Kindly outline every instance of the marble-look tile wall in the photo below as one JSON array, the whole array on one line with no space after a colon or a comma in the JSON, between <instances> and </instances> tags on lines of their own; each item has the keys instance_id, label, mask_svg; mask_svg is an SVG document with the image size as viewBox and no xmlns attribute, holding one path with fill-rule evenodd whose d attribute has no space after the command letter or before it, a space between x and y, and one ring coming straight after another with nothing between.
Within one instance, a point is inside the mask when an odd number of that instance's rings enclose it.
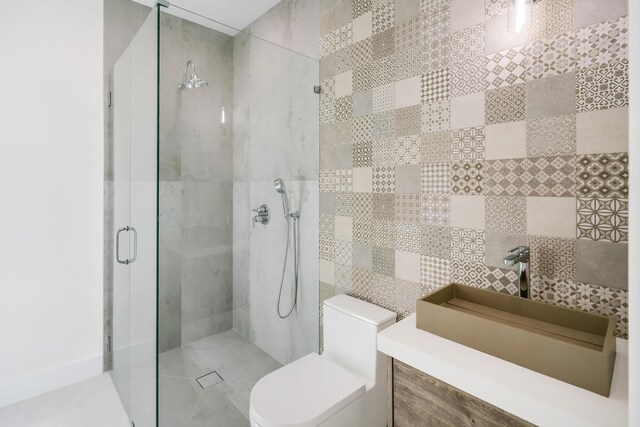
<instances>
[{"instance_id":1,"label":"marble-look tile wall","mask_svg":"<svg viewBox=\"0 0 640 427\"><path fill-rule=\"evenodd\" d=\"M414 311L416 298L452 281L514 294L517 276L501 262L508 249L525 243L531 247L534 299L619 317L617 334L627 336L628 111L627 0L539 0L534 4L532 28L520 34L507 33L507 0L321 0L320 61L322 89L320 112L320 265L321 299L343 291L397 311L402 316Z\"/></svg>"},{"instance_id":2,"label":"marble-look tile wall","mask_svg":"<svg viewBox=\"0 0 640 427\"><path fill-rule=\"evenodd\" d=\"M319 97L312 91L318 80L317 40L318 2L303 0L284 0L235 37L234 44L233 199L233 275L234 329L283 364L289 362L318 349L318 184L318 119ZM280 195L276 192L272 181L279 177L285 181L292 207L301 211L300 280L299 284L298 307L287 320L278 319L276 308L286 242L286 222L282 211ZM253 212L263 202L271 208L271 222L266 226L252 224ZM293 278L291 263L287 268L282 301L283 311L290 301Z\"/></svg>"},{"instance_id":3,"label":"marble-look tile wall","mask_svg":"<svg viewBox=\"0 0 640 427\"><path fill-rule=\"evenodd\" d=\"M159 352L165 351L204 337L230 329L232 325L232 160L233 151L230 119L221 124L221 111L223 106L230 117L232 108L233 62L233 37L168 14L162 14L160 37L161 48L160 65L160 192L159 327L160 331ZM195 62L199 76L209 82L209 87L181 91L177 86L182 80L185 63L190 59Z\"/></svg>"}]
</instances>

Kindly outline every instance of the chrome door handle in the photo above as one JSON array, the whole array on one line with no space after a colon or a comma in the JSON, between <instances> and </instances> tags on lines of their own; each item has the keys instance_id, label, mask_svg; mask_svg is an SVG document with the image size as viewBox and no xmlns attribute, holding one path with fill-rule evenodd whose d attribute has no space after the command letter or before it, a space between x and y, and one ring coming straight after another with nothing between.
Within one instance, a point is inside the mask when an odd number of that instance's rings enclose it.
<instances>
[{"instance_id":1,"label":"chrome door handle","mask_svg":"<svg viewBox=\"0 0 640 427\"><path fill-rule=\"evenodd\" d=\"M132 227L127 226L117 230L116 235L116 240L115 244L116 248L116 260L118 263L127 265L132 263L136 261L137 257L137 230ZM134 253L133 258L129 259L123 259L125 260L120 259L120 234L125 231L128 232L133 230L134 236Z\"/></svg>"}]
</instances>

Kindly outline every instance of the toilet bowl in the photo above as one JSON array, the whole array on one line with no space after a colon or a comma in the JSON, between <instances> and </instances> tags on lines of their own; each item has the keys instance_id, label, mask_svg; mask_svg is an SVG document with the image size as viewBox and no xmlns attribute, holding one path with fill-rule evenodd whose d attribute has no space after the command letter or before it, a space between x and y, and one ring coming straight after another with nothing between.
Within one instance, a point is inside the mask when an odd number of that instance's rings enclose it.
<instances>
[{"instance_id":1,"label":"toilet bowl","mask_svg":"<svg viewBox=\"0 0 640 427\"><path fill-rule=\"evenodd\" d=\"M396 322L396 313L346 295L339 295L326 300L323 305L324 337L324 351L322 355L311 353L263 377L252 389L250 399L250 421L252 427L292 427L333 426L365 427L387 426L387 357L377 351L377 333Z\"/></svg>"}]
</instances>

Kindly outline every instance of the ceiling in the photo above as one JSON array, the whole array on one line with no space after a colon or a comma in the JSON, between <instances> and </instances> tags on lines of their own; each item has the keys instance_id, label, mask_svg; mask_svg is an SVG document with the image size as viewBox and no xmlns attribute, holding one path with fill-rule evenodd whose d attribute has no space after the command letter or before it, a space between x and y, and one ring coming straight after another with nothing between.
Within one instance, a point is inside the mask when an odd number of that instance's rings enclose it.
<instances>
[{"instance_id":1,"label":"ceiling","mask_svg":"<svg viewBox=\"0 0 640 427\"><path fill-rule=\"evenodd\" d=\"M250 24L281 1L279 0L169 0L171 6L163 10L171 14L230 35L236 35L239 30L243 30ZM157 0L133 0L151 7L158 3Z\"/></svg>"}]
</instances>

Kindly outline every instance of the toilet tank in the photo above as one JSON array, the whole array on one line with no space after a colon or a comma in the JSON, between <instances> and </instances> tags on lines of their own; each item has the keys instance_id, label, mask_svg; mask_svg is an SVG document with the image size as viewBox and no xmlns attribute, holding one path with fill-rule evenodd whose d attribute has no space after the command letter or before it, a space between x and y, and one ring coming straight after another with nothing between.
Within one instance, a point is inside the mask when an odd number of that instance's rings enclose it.
<instances>
[{"instance_id":1,"label":"toilet tank","mask_svg":"<svg viewBox=\"0 0 640 427\"><path fill-rule=\"evenodd\" d=\"M379 360L377 349L377 333L396 322L396 313L390 311L364 301L345 295L338 295L323 301L323 326L324 356L369 381L376 382L376 370Z\"/></svg>"}]
</instances>

